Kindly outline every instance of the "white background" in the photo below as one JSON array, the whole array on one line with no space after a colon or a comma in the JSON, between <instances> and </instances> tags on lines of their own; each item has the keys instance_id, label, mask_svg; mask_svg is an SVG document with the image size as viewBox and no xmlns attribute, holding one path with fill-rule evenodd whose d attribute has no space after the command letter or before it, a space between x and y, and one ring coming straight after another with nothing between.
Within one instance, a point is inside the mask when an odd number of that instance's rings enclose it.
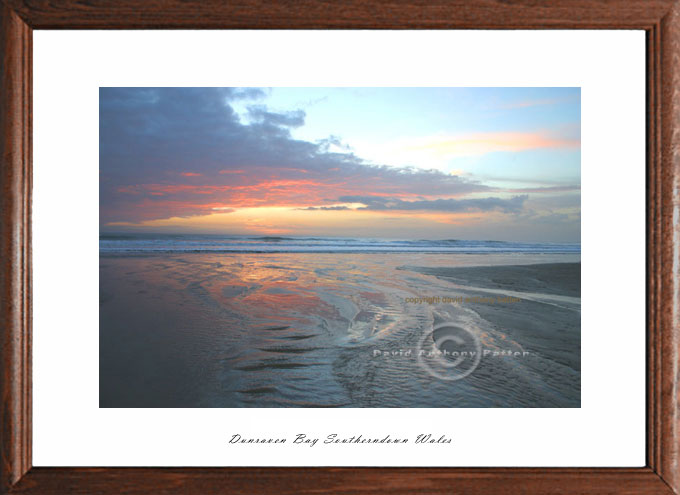
<instances>
[{"instance_id":1,"label":"white background","mask_svg":"<svg viewBox=\"0 0 680 495\"><path fill-rule=\"evenodd\" d=\"M35 466L214 465L644 466L645 392L644 250L645 120L644 33L640 31L541 31L259 32L175 31L157 32L35 31L34 36L34 410L33 461ZM582 405L581 409L98 409L98 90L102 86L581 86L582 92ZM451 445L363 445L311 447L291 444L235 446L226 443L230 435L288 437L303 432L312 436L341 435L413 437L419 433L445 433L454 439Z\"/></svg>"}]
</instances>

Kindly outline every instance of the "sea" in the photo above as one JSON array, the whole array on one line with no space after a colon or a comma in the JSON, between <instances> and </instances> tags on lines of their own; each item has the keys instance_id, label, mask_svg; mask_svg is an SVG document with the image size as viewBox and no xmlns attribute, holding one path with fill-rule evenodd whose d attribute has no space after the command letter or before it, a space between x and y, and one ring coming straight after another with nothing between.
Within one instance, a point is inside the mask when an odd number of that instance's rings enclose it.
<instances>
[{"instance_id":1,"label":"sea","mask_svg":"<svg viewBox=\"0 0 680 495\"><path fill-rule=\"evenodd\" d=\"M100 253L182 253L199 252L222 253L448 253L471 254L499 253L560 254L580 254L580 243L515 242L492 240L470 240L448 239L433 240L419 239L392 239L329 237L246 236L178 234L140 234L136 233L116 234L100 233L99 244Z\"/></svg>"}]
</instances>

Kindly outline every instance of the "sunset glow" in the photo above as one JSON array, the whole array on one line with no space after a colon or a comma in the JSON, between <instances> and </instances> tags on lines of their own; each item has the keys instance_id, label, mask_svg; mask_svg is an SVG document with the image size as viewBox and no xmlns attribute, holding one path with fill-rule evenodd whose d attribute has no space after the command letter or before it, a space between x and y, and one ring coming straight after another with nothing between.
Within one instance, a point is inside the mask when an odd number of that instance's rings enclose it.
<instances>
[{"instance_id":1,"label":"sunset glow","mask_svg":"<svg viewBox=\"0 0 680 495\"><path fill-rule=\"evenodd\" d=\"M104 88L100 89L100 223L102 231L142 231L311 236L315 235L414 238L451 238L562 241L580 241L580 90L569 88L405 88L327 89ZM307 102L299 97L307 91L310 96Z\"/></svg>"}]
</instances>

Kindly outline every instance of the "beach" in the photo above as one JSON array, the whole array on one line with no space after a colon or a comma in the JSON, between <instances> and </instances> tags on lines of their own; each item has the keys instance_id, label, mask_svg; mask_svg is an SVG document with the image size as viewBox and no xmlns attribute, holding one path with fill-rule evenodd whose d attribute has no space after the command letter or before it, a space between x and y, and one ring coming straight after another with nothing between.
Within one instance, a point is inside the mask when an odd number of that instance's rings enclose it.
<instances>
[{"instance_id":1,"label":"beach","mask_svg":"<svg viewBox=\"0 0 680 495\"><path fill-rule=\"evenodd\" d=\"M100 407L580 407L580 253L464 253L268 253L154 252L100 254ZM433 376L416 356L426 334L441 323L451 323L477 335L483 354L475 370L463 379L451 381Z\"/></svg>"}]
</instances>

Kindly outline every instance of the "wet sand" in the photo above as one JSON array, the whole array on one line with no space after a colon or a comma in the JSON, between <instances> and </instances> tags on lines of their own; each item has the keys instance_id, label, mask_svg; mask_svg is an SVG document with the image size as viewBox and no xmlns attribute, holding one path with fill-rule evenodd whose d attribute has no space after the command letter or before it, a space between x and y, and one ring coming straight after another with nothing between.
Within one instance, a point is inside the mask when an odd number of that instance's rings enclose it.
<instances>
[{"instance_id":1,"label":"wet sand","mask_svg":"<svg viewBox=\"0 0 680 495\"><path fill-rule=\"evenodd\" d=\"M100 407L580 407L580 255L491 254L295 254L193 254L111 255L100 256ZM468 329L477 336L486 354L470 375L455 382L434 378L408 350L417 351L433 326L446 322ZM451 298L454 302L410 302L425 297Z\"/></svg>"}]
</instances>

